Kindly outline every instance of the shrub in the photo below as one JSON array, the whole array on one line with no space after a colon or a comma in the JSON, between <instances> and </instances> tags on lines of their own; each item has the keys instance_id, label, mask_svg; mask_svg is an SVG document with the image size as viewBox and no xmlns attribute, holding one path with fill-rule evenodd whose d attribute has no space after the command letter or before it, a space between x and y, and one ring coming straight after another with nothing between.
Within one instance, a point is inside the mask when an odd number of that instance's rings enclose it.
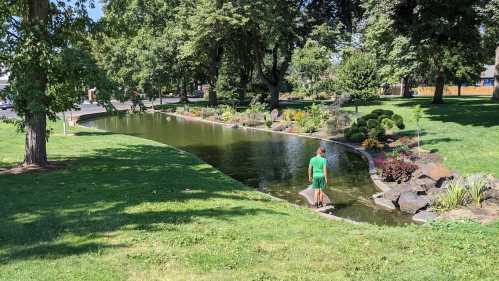
<instances>
[{"instance_id":1,"label":"shrub","mask_svg":"<svg viewBox=\"0 0 499 281\"><path fill-rule=\"evenodd\" d=\"M292 109L285 109L283 112L283 116L285 121L290 122L294 120L294 115L296 111Z\"/></svg>"},{"instance_id":2,"label":"shrub","mask_svg":"<svg viewBox=\"0 0 499 281\"><path fill-rule=\"evenodd\" d=\"M379 122L378 121L374 119L369 119L371 120L368 120L366 124L367 124L367 128L371 129L374 128L375 128L379 126Z\"/></svg>"},{"instance_id":3,"label":"shrub","mask_svg":"<svg viewBox=\"0 0 499 281\"><path fill-rule=\"evenodd\" d=\"M267 128L271 128L272 127L272 123L273 123L271 119L271 117L269 113L266 113L264 116L264 123Z\"/></svg>"},{"instance_id":4,"label":"shrub","mask_svg":"<svg viewBox=\"0 0 499 281\"><path fill-rule=\"evenodd\" d=\"M405 125L403 119L400 115L394 114L391 118L395 123L396 126L401 130L405 129Z\"/></svg>"},{"instance_id":5,"label":"shrub","mask_svg":"<svg viewBox=\"0 0 499 281\"><path fill-rule=\"evenodd\" d=\"M368 138L364 140L361 145L366 149L369 150L380 150L384 148L384 145L377 140L372 138Z\"/></svg>"},{"instance_id":6,"label":"shrub","mask_svg":"<svg viewBox=\"0 0 499 281\"><path fill-rule=\"evenodd\" d=\"M307 113L303 111L299 111L295 112L293 119L297 122L300 127L303 127L305 123L307 115Z\"/></svg>"},{"instance_id":7,"label":"shrub","mask_svg":"<svg viewBox=\"0 0 499 281\"><path fill-rule=\"evenodd\" d=\"M357 124L361 125L362 126L367 126L367 119L362 118L358 118L360 119L357 119Z\"/></svg>"},{"instance_id":8,"label":"shrub","mask_svg":"<svg viewBox=\"0 0 499 281\"><path fill-rule=\"evenodd\" d=\"M377 127L369 129L368 134L369 137L377 140L381 140L385 138L385 131L383 128L379 127Z\"/></svg>"},{"instance_id":9,"label":"shrub","mask_svg":"<svg viewBox=\"0 0 499 281\"><path fill-rule=\"evenodd\" d=\"M357 142L359 143L366 139L366 135L363 133L359 131L353 131L347 138L347 139L353 142Z\"/></svg>"},{"instance_id":10,"label":"shrub","mask_svg":"<svg viewBox=\"0 0 499 281\"><path fill-rule=\"evenodd\" d=\"M380 125L386 130L391 130L393 129L395 125L395 121L391 120L393 119L388 118L384 118L383 120L382 118Z\"/></svg>"},{"instance_id":11,"label":"shrub","mask_svg":"<svg viewBox=\"0 0 499 281\"><path fill-rule=\"evenodd\" d=\"M201 118L205 119L210 117L216 115L217 113L216 109L208 107L201 109L201 115L200 113Z\"/></svg>"},{"instance_id":12,"label":"shrub","mask_svg":"<svg viewBox=\"0 0 499 281\"><path fill-rule=\"evenodd\" d=\"M411 179L412 175L416 170L417 166L411 163L396 159L391 159L384 162L383 166L382 175L382 179L386 182L395 182L400 183L409 181Z\"/></svg>"},{"instance_id":13,"label":"shrub","mask_svg":"<svg viewBox=\"0 0 499 281\"><path fill-rule=\"evenodd\" d=\"M448 191L442 196L440 196L436 202L436 206L442 209L447 210L455 209L456 208L464 203L466 195L465 184L463 178L459 177L445 183L444 188Z\"/></svg>"},{"instance_id":14,"label":"shrub","mask_svg":"<svg viewBox=\"0 0 499 281\"><path fill-rule=\"evenodd\" d=\"M249 113L259 113L267 111L267 107L265 104L261 103L258 101L252 101L249 107L246 111Z\"/></svg>"},{"instance_id":15,"label":"shrub","mask_svg":"<svg viewBox=\"0 0 499 281\"><path fill-rule=\"evenodd\" d=\"M221 117L222 121L227 122L231 121L233 119L237 112L235 108L230 106L222 106L221 109Z\"/></svg>"},{"instance_id":16,"label":"shrub","mask_svg":"<svg viewBox=\"0 0 499 281\"><path fill-rule=\"evenodd\" d=\"M481 174L473 174L471 175L466 177L465 180L465 184L466 190L470 200L475 203L476 206L480 206L483 198L484 192L486 190L488 182L487 175Z\"/></svg>"}]
</instances>

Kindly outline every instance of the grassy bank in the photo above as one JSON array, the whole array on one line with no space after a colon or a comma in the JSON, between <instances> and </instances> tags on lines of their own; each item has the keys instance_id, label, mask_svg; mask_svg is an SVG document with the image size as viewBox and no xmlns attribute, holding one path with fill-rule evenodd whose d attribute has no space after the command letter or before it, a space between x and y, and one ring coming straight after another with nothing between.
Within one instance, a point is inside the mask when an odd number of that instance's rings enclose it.
<instances>
[{"instance_id":1,"label":"grassy bank","mask_svg":"<svg viewBox=\"0 0 499 281\"><path fill-rule=\"evenodd\" d=\"M191 155L154 142L132 137L79 128L72 136L60 136L60 127L51 137L48 148L52 160L64 161L68 167L54 172L19 175L0 175L0 280L310 280L494 280L498 276L499 244L497 233L498 224L483 226L472 223L443 223L432 226L380 227L372 225L355 225L327 220L308 210L270 199L225 176ZM22 159L23 139L11 126L0 124L0 165L11 165Z\"/></svg>"},{"instance_id":2,"label":"grassy bank","mask_svg":"<svg viewBox=\"0 0 499 281\"><path fill-rule=\"evenodd\" d=\"M423 130L422 141L425 149L437 152L444 157L445 164L449 167L463 173L483 172L492 173L499 178L499 103L490 101L490 97L445 97L445 105L431 106L431 98L425 97L424 98L404 99L399 98L382 100L379 104L360 107L359 111L364 114L378 108L389 109L403 116L406 124L406 129L405 133L415 135L416 126L412 111L417 104L422 106L424 116L421 122Z\"/></svg>"}]
</instances>

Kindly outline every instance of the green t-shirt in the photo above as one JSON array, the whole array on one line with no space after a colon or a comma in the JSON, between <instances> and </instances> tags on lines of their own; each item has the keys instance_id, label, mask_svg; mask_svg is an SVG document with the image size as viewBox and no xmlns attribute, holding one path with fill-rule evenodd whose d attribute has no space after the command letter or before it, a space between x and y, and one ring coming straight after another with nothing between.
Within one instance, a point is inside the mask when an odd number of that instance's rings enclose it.
<instances>
[{"instance_id":1,"label":"green t-shirt","mask_svg":"<svg viewBox=\"0 0 499 281\"><path fill-rule=\"evenodd\" d=\"M310 161L309 166L312 167L313 177L316 178L320 177L324 177L324 169L327 165L327 159L318 155L310 159Z\"/></svg>"}]
</instances>

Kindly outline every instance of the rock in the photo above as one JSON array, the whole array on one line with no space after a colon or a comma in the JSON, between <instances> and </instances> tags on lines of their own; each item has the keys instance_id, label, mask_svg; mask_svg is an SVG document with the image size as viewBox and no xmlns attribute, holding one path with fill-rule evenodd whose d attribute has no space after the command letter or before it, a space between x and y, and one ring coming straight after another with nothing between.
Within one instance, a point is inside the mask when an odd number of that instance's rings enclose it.
<instances>
[{"instance_id":1,"label":"rock","mask_svg":"<svg viewBox=\"0 0 499 281\"><path fill-rule=\"evenodd\" d=\"M380 198L384 197L383 196L383 192L378 192L380 193L377 193L373 195L372 196L373 199Z\"/></svg>"},{"instance_id":2,"label":"rock","mask_svg":"<svg viewBox=\"0 0 499 281\"><path fill-rule=\"evenodd\" d=\"M315 190L310 187L308 187L308 188L300 192L299 195L303 196L311 206L314 204L314 196ZM328 196L325 193L324 195L324 205L329 206L327 205L332 205L332 203Z\"/></svg>"},{"instance_id":3,"label":"rock","mask_svg":"<svg viewBox=\"0 0 499 281\"><path fill-rule=\"evenodd\" d=\"M318 212L325 213L330 213L335 209L333 205L327 205L323 207L317 209Z\"/></svg>"},{"instance_id":4,"label":"rock","mask_svg":"<svg viewBox=\"0 0 499 281\"><path fill-rule=\"evenodd\" d=\"M412 217L412 220L418 223L426 223L430 221L432 221L438 218L438 214L434 212L426 210L424 210L419 212Z\"/></svg>"},{"instance_id":5,"label":"rock","mask_svg":"<svg viewBox=\"0 0 499 281\"><path fill-rule=\"evenodd\" d=\"M393 202L385 198L374 198L374 203L379 206L388 210L396 210L396 206L393 203Z\"/></svg>"},{"instance_id":6,"label":"rock","mask_svg":"<svg viewBox=\"0 0 499 281\"><path fill-rule=\"evenodd\" d=\"M417 193L419 195L426 194L426 190L423 186L419 185L411 185L411 189L412 191Z\"/></svg>"},{"instance_id":7,"label":"rock","mask_svg":"<svg viewBox=\"0 0 499 281\"><path fill-rule=\"evenodd\" d=\"M429 200L430 199L425 196L419 196L414 192L405 192L400 195L398 202L398 203L402 212L410 214L415 214L417 211L422 209L429 205Z\"/></svg>"},{"instance_id":8,"label":"rock","mask_svg":"<svg viewBox=\"0 0 499 281\"><path fill-rule=\"evenodd\" d=\"M273 124L271 128L272 131L277 131L282 132L280 131L285 131L287 127L285 124Z\"/></svg>"},{"instance_id":9,"label":"rock","mask_svg":"<svg viewBox=\"0 0 499 281\"><path fill-rule=\"evenodd\" d=\"M416 185L422 187L426 191L432 188L436 187L436 183L433 179L426 177L419 177L411 182L413 183L411 184Z\"/></svg>"},{"instance_id":10,"label":"rock","mask_svg":"<svg viewBox=\"0 0 499 281\"><path fill-rule=\"evenodd\" d=\"M401 194L412 190L411 186L406 184L401 184L403 185L399 185L395 186L388 191L384 192L383 197L393 202L393 203L397 203Z\"/></svg>"},{"instance_id":11,"label":"rock","mask_svg":"<svg viewBox=\"0 0 499 281\"><path fill-rule=\"evenodd\" d=\"M426 177L432 179L437 182L442 180L443 179L448 179L453 177L452 172L441 164L431 163L427 164L426 164L421 167L421 176L419 177Z\"/></svg>"},{"instance_id":12,"label":"rock","mask_svg":"<svg viewBox=\"0 0 499 281\"><path fill-rule=\"evenodd\" d=\"M227 124L223 126L226 128L234 129L239 127L239 125L237 124Z\"/></svg>"},{"instance_id":13,"label":"rock","mask_svg":"<svg viewBox=\"0 0 499 281\"><path fill-rule=\"evenodd\" d=\"M280 112L276 109L275 109L271 111L271 118L272 122L274 122L278 119L279 113Z\"/></svg>"},{"instance_id":14,"label":"rock","mask_svg":"<svg viewBox=\"0 0 499 281\"><path fill-rule=\"evenodd\" d=\"M427 197L429 200L430 204L433 204L436 200L446 192L445 189L437 188L431 188L425 193L427 193Z\"/></svg>"},{"instance_id":15,"label":"rock","mask_svg":"<svg viewBox=\"0 0 499 281\"><path fill-rule=\"evenodd\" d=\"M495 189L495 188L493 189L489 189L484 192L484 199L490 199L495 198L499 199L499 189Z\"/></svg>"}]
</instances>

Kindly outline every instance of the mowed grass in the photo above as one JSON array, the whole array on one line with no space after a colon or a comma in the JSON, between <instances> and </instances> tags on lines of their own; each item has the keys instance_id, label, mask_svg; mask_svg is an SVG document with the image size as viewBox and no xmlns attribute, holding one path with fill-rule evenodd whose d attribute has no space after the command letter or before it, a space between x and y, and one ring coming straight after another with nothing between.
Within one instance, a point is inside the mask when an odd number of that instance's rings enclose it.
<instances>
[{"instance_id":1,"label":"mowed grass","mask_svg":"<svg viewBox=\"0 0 499 281\"><path fill-rule=\"evenodd\" d=\"M489 97L444 97L445 105L431 105L431 98L423 97L410 99L394 98L388 98L375 105L358 107L361 113L367 113L375 109L380 108L393 110L404 118L406 125L405 134L415 135L416 129L416 123L412 113L416 105L421 105L424 115L421 121L422 131L422 144L425 149L436 152L444 157L444 163L452 169L465 174L479 172L491 173L499 178L499 103L491 101ZM353 110L353 106L348 109Z\"/></svg>"},{"instance_id":2,"label":"mowed grass","mask_svg":"<svg viewBox=\"0 0 499 281\"><path fill-rule=\"evenodd\" d=\"M76 129L73 136L60 135L61 128L58 124L47 146L51 160L66 163L66 168L52 172L17 175L0 175L0 280L103 280L412 280L496 280L499 275L499 223L484 226L473 223L442 223L424 226L385 227L370 225L357 225L324 219L308 209L298 208L285 202L274 200L231 179L191 155L161 144L137 138L86 129ZM0 124L0 152L2 165L13 165L22 158L23 138L10 125Z\"/></svg>"}]
</instances>

